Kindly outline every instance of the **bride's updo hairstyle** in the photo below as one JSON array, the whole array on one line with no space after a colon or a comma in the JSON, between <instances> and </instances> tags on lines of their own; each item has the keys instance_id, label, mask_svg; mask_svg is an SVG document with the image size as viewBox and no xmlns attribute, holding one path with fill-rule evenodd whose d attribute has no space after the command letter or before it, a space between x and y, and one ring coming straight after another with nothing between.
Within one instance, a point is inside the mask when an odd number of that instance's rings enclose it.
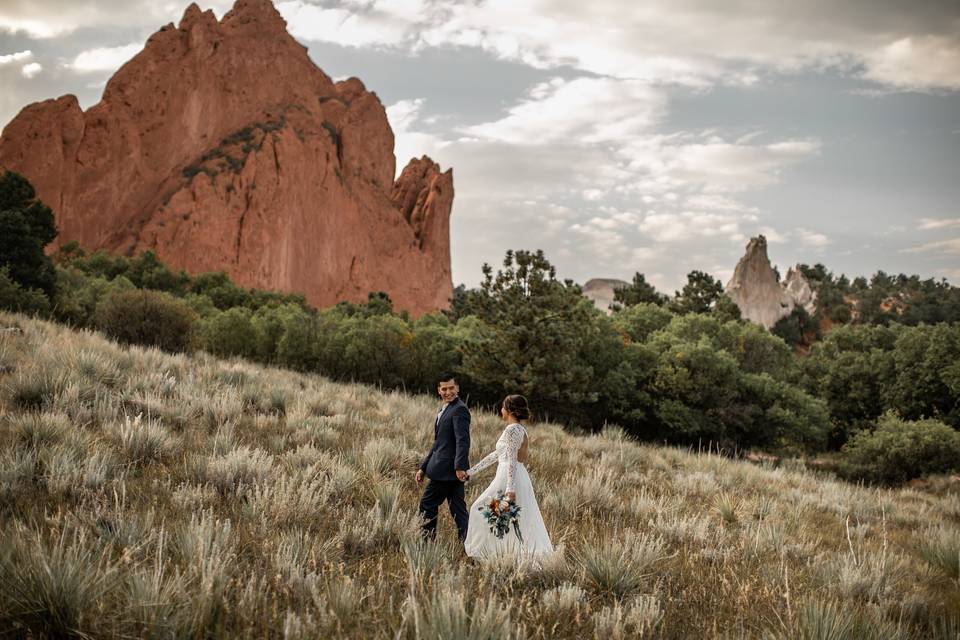
<instances>
[{"instance_id":1,"label":"bride's updo hairstyle","mask_svg":"<svg viewBox=\"0 0 960 640\"><path fill-rule=\"evenodd\" d=\"M530 410L526 398L521 395L508 395L503 401L502 406L512 415L519 420L526 420L530 418Z\"/></svg>"}]
</instances>

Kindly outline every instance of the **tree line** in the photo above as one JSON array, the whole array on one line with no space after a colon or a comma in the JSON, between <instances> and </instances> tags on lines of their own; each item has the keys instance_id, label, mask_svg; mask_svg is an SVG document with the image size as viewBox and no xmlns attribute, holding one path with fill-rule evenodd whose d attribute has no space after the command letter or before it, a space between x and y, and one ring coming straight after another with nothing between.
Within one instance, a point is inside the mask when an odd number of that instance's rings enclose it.
<instances>
[{"instance_id":1,"label":"tree line","mask_svg":"<svg viewBox=\"0 0 960 640\"><path fill-rule=\"evenodd\" d=\"M171 270L150 251L131 257L86 252L71 242L48 258L42 248L56 237L52 216L23 178L9 173L0 179L0 307L46 316L76 327L96 328L123 342L153 345L171 351L202 350L352 381L430 394L437 372L454 370L470 403L491 407L507 393L524 393L541 417L591 431L613 422L641 440L679 444L711 443L732 450L756 448L792 456L841 449L851 454L847 470L852 476L891 481L861 460L854 465L853 453L873 450L865 438L891 438L878 425L900 424L898 435L920 430L938 451L960 452L960 358L960 327L956 322L910 326L895 322L838 327L827 333L806 358L798 358L784 339L739 318L739 311L709 274L692 272L685 287L671 298L659 293L640 274L617 294L618 308L611 316L598 311L572 280L561 281L542 251L508 251L499 270L484 264L480 287L456 290L449 310L414 318L395 312L387 294L371 293L365 304L343 303L321 311L308 306L302 296L239 287L223 273L188 274ZM938 463L925 471L946 471L955 463ZM950 458L919 453L921 460ZM16 228L19 241L5 231Z\"/></svg>"}]
</instances>

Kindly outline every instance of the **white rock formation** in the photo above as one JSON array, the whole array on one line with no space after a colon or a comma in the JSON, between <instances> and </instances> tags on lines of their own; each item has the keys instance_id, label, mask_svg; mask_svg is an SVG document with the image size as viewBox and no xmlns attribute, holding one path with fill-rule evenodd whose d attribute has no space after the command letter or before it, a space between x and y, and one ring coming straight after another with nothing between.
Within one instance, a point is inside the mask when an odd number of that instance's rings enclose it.
<instances>
[{"instance_id":1,"label":"white rock formation","mask_svg":"<svg viewBox=\"0 0 960 640\"><path fill-rule=\"evenodd\" d=\"M793 298L795 305L800 306L809 314L812 315L816 312L816 293L812 288L809 282L800 270L798 265L788 270L786 277L781 284L787 293Z\"/></svg>"},{"instance_id":2,"label":"white rock formation","mask_svg":"<svg viewBox=\"0 0 960 640\"><path fill-rule=\"evenodd\" d=\"M799 304L812 304L813 294L808 283L798 271L789 282L779 283L767 255L767 243L763 234L749 241L745 254L738 263L734 273L726 287L726 293L741 309L741 317L770 329L781 319L789 315L798 302L793 293L803 294L805 285L811 299Z\"/></svg>"},{"instance_id":3,"label":"white rock formation","mask_svg":"<svg viewBox=\"0 0 960 640\"><path fill-rule=\"evenodd\" d=\"M630 285L629 283L618 279L612 279L597 278L587 281L583 288L583 295L592 300L595 306L600 310L608 314L612 312L610 307L614 302L614 293L616 289Z\"/></svg>"}]
</instances>

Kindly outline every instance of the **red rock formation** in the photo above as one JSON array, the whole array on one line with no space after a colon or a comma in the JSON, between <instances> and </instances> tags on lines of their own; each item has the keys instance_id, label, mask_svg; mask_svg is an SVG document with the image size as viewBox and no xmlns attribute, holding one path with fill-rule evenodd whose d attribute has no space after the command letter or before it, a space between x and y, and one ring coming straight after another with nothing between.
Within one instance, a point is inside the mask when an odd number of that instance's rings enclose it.
<instances>
[{"instance_id":1,"label":"red rock formation","mask_svg":"<svg viewBox=\"0 0 960 640\"><path fill-rule=\"evenodd\" d=\"M335 83L309 59L306 49L287 33L286 24L269 0L239 0L221 21L192 3L178 26L167 25L150 37L143 50L113 75L100 102L84 112L73 95L29 105L5 128L0 139L0 167L24 174L56 213L61 243L77 239L84 248L130 253L152 248L167 264L193 272L223 270L243 286L303 292L312 304L323 307L342 300L365 301L368 291L388 291L398 308L417 314L446 307L452 292L449 240L449 217L453 198L452 169L444 172L426 157L412 160L395 183L394 137L381 102L355 78Z\"/></svg>"}]
</instances>

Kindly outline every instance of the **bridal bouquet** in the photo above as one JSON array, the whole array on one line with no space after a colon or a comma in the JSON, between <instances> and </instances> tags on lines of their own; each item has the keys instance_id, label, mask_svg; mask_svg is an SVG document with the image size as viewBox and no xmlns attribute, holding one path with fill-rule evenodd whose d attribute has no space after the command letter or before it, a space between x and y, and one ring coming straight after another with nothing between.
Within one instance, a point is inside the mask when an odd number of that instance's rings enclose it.
<instances>
[{"instance_id":1,"label":"bridal bouquet","mask_svg":"<svg viewBox=\"0 0 960 640\"><path fill-rule=\"evenodd\" d=\"M502 490L485 505L481 505L479 509L489 525L490 530L498 539L502 539L509 532L512 527L519 541L524 542L519 528L519 516L521 509L517 504L506 499L505 494Z\"/></svg>"}]
</instances>

